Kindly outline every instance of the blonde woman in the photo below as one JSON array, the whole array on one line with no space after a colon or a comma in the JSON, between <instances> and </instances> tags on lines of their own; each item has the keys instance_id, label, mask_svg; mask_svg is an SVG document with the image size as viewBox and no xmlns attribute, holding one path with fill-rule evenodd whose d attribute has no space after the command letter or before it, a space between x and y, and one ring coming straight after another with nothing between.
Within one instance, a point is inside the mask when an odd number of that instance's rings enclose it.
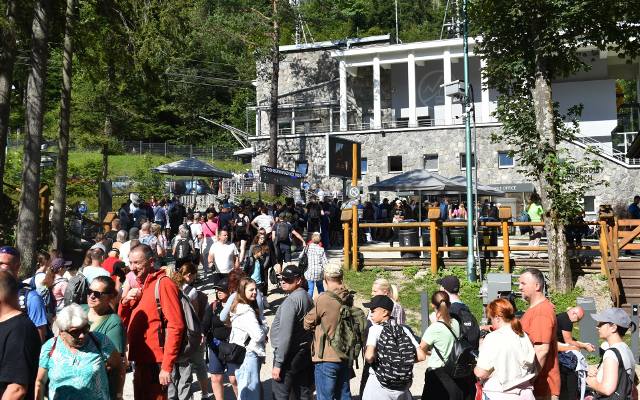
<instances>
[{"instance_id":1,"label":"blonde woman","mask_svg":"<svg viewBox=\"0 0 640 400\"><path fill-rule=\"evenodd\" d=\"M397 324L401 325L405 324L406 318L405 312L402 306L398 301L398 291L397 286L390 283L387 279L383 278L377 278L373 284L371 293L372 297L378 295L384 295L389 297L394 302L394 306L390 316L394 319Z\"/></svg>"}]
</instances>

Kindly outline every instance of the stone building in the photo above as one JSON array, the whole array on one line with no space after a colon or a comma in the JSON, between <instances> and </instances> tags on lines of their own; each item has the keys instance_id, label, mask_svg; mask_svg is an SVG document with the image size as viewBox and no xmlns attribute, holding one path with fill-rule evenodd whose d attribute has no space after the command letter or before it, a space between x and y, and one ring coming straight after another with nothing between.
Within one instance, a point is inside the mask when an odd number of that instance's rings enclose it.
<instances>
[{"instance_id":1,"label":"stone building","mask_svg":"<svg viewBox=\"0 0 640 400\"><path fill-rule=\"evenodd\" d=\"M365 197L393 196L393 193L369 193L366 187L395 174L415 169L427 169L445 176L464 175L464 126L462 105L444 94L442 84L463 79L463 39L452 39L391 45L389 35L368 38L281 47L278 130L278 167L293 170L299 165L307 165L307 179L313 188L326 192L343 191L343 178L329 177L326 157L329 136L335 135L362 143L362 186ZM638 103L620 107L616 100L616 79L639 80L640 67L637 59L629 64L612 54L586 49L580 54L591 66L590 70L553 83L554 99L565 109L579 103L583 104L579 140L566 144L578 158L588 145L600 147L604 170L599 178L610 182L608 187L593 188L583 199L586 212L594 214L601 203L625 205L640 191L640 160L626 158L627 149L638 132ZM495 201L512 205L515 211L535 186L518 171L518 160L509 157L509 147L491 141L491 134L502 127L491 115L496 106L497 92L482 85L482 60L473 54L474 44L471 40L469 66L475 114L474 132L476 139L475 154L478 182L499 187L507 195ZM255 130L250 138L253 151L252 167L256 171L268 160L268 108L269 84L268 73L259 73L256 81L257 105L249 108L256 113ZM269 67L258 64L259 72Z\"/></svg>"}]
</instances>

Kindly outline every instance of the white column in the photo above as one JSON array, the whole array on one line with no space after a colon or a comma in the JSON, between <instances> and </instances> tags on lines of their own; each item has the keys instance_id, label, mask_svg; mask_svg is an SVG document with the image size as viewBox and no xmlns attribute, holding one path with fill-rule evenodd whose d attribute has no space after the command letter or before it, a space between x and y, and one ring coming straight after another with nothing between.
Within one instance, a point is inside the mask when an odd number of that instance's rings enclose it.
<instances>
[{"instance_id":1,"label":"white column","mask_svg":"<svg viewBox=\"0 0 640 400\"><path fill-rule=\"evenodd\" d=\"M374 116L373 127L375 129L380 129L382 125L381 122L381 93L380 70L380 62L379 57L374 57L373 62L373 112Z\"/></svg>"},{"instance_id":2,"label":"white column","mask_svg":"<svg viewBox=\"0 0 640 400\"><path fill-rule=\"evenodd\" d=\"M415 55L412 53L408 54L407 64L408 68L407 72L408 80L408 96L409 118L409 127L417 127L416 98L416 92L415 69Z\"/></svg>"},{"instance_id":3,"label":"white column","mask_svg":"<svg viewBox=\"0 0 640 400\"><path fill-rule=\"evenodd\" d=\"M255 128L256 136L260 136L261 134L261 111L258 105L256 108L256 126Z\"/></svg>"},{"instance_id":4,"label":"white column","mask_svg":"<svg viewBox=\"0 0 640 400\"><path fill-rule=\"evenodd\" d=\"M344 60L340 60L339 65L340 91L340 131L348 131L347 106L347 75L346 64Z\"/></svg>"},{"instance_id":5,"label":"white column","mask_svg":"<svg viewBox=\"0 0 640 400\"><path fill-rule=\"evenodd\" d=\"M490 97L489 88L487 82L486 75L482 72L481 72L481 116L480 121L485 123L490 121ZM486 68L486 61L481 57L480 62L481 71L482 71Z\"/></svg>"},{"instance_id":6,"label":"white column","mask_svg":"<svg viewBox=\"0 0 640 400\"><path fill-rule=\"evenodd\" d=\"M329 132L333 132L333 110L332 106L329 106L329 116L328 114L329 120L328 118L329 124Z\"/></svg>"},{"instance_id":7,"label":"white column","mask_svg":"<svg viewBox=\"0 0 640 400\"><path fill-rule=\"evenodd\" d=\"M291 114L291 125L290 123L291 134L295 134L296 132L295 109L292 109Z\"/></svg>"},{"instance_id":8,"label":"white column","mask_svg":"<svg viewBox=\"0 0 640 400\"><path fill-rule=\"evenodd\" d=\"M451 82L451 61L450 54L449 50L445 50L443 60L443 77L445 85ZM445 125L451 125L453 120L452 115L452 98L445 95L444 120Z\"/></svg>"}]
</instances>

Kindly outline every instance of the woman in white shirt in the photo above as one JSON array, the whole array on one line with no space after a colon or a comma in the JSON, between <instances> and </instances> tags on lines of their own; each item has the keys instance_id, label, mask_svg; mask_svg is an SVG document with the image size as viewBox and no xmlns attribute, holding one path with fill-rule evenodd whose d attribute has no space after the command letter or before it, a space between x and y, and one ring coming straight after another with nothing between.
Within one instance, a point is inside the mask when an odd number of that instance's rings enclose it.
<instances>
[{"instance_id":1,"label":"woman in white shirt","mask_svg":"<svg viewBox=\"0 0 640 400\"><path fill-rule=\"evenodd\" d=\"M260 317L256 299L258 290L255 281L245 278L240 281L236 296L231 307L231 331L229 342L246 348L244 360L240 366L232 365L237 368L235 374L238 386L238 400L260 400L260 368L266 355L265 346L268 328Z\"/></svg>"},{"instance_id":2,"label":"woman in white shirt","mask_svg":"<svg viewBox=\"0 0 640 400\"><path fill-rule=\"evenodd\" d=\"M590 373L586 383L601 398L632 398L632 390L634 385L635 365L633 354L623 338L631 324L630 316L623 310L619 308L609 308L598 314L592 314L592 318L598 323L598 333L600 338L606 341L602 344L605 349L601 362L595 374ZM619 381L619 372L620 364L619 360L622 360L623 367L629 379L625 381ZM615 392L621 397L613 397Z\"/></svg>"},{"instance_id":3,"label":"woman in white shirt","mask_svg":"<svg viewBox=\"0 0 640 400\"><path fill-rule=\"evenodd\" d=\"M487 314L490 320L493 331L486 336L481 344L477 364L474 370L475 375L483 382L483 392L489 400L534 400L532 381L536 374L535 351L529 338L523 331L521 324L515 316L515 311L511 303L505 299L496 299L487 306Z\"/></svg>"}]
</instances>

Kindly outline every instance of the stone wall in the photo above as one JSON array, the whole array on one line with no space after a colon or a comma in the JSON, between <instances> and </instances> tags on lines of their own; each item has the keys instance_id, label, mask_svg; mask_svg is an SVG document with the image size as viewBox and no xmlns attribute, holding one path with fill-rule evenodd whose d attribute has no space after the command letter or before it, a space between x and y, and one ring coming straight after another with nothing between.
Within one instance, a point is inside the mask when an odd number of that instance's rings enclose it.
<instances>
[{"instance_id":1,"label":"stone wall","mask_svg":"<svg viewBox=\"0 0 640 400\"><path fill-rule=\"evenodd\" d=\"M424 154L438 154L439 162L438 174L448 177L458 175L464 175L465 171L460 168L460 157L464 152L464 129L460 127L380 132L361 134L333 134L362 143L362 157L367 159L368 169L361 182L367 194L367 186L396 175L388 172L388 156L402 156L403 172L424 167ZM325 173L326 153L326 140L324 135L297 136L278 139L279 168L294 170L296 160L305 160L309 162L308 180L314 188L320 188L326 191L342 190L342 178L328 178ZM492 143L490 138L492 132L501 127L477 127L477 149L478 181L483 184L507 184L526 183L530 180L518 172L517 159L515 168L498 168L498 152L509 150L506 146ZM613 162L603 159L603 172L595 178L609 181L609 186L595 187L586 194L596 196L595 204L610 204L624 206L630 202L634 195L640 193L640 169L628 169ZM268 157L268 140L264 138L252 141L258 153L253 160L253 169L257 171L260 165L266 165ZM579 157L584 151L576 146L570 145L572 152Z\"/></svg>"}]
</instances>

